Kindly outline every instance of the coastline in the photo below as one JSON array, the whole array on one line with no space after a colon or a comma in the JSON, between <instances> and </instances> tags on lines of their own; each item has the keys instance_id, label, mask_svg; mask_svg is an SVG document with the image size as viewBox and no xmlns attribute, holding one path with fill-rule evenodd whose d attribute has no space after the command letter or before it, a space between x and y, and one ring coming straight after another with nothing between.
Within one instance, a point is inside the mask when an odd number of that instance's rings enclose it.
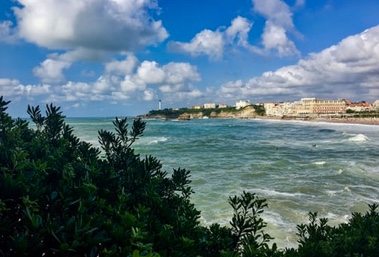
<instances>
[{"instance_id":1,"label":"coastline","mask_svg":"<svg viewBox=\"0 0 379 257\"><path fill-rule=\"evenodd\" d=\"M339 116L322 116L317 117L316 115L312 116L301 117L293 116L268 116L264 115L262 116L256 113L255 109L249 106L237 112L231 112L223 111L219 113L212 112L206 115L202 112L194 113L183 112L178 114L174 113L170 115L163 114L153 115L146 115L148 114L137 116L144 119L164 119L168 120L175 119L183 120L200 119L208 118L221 119L255 119L285 121L295 121L316 122L337 123L350 124L373 125L379 125L379 117L354 117L346 115L338 117Z\"/></svg>"},{"instance_id":2,"label":"coastline","mask_svg":"<svg viewBox=\"0 0 379 257\"><path fill-rule=\"evenodd\" d=\"M217 119L253 119L269 120L284 121L294 121L315 122L338 123L346 124L350 124L371 125L375 126L379 125L379 118L349 118L351 117L338 118L286 118L271 116L265 116L243 117L237 116L217 117L214 116L210 118ZM140 116L141 118L146 119L162 119L171 120L168 118L163 117L165 116L151 116L153 117ZM194 119L202 119L202 117L189 117L191 118L185 120Z\"/></svg>"},{"instance_id":3,"label":"coastline","mask_svg":"<svg viewBox=\"0 0 379 257\"><path fill-rule=\"evenodd\" d=\"M280 117L274 117L262 116L261 119L276 120L288 120L288 121L292 120L297 121L316 122L337 123L350 124L371 125L379 125L379 118L353 118L349 117L337 118L286 118L284 119Z\"/></svg>"}]
</instances>

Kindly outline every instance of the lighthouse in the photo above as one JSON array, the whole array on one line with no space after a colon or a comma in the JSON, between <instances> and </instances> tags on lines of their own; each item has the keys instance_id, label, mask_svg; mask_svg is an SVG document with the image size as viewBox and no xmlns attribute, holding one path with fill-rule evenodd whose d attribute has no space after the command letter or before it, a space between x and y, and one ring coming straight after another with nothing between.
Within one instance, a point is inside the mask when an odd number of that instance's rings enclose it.
<instances>
[{"instance_id":1,"label":"lighthouse","mask_svg":"<svg viewBox=\"0 0 379 257\"><path fill-rule=\"evenodd\" d=\"M163 109L162 108L162 104L161 100L159 100L158 109L159 110Z\"/></svg>"}]
</instances>

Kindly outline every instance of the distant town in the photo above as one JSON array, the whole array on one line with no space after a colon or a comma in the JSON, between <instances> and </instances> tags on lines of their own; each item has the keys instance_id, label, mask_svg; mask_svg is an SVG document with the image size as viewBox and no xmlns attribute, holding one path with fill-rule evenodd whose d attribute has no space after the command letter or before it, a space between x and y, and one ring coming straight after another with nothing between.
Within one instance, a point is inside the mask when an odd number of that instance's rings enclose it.
<instances>
[{"instance_id":1,"label":"distant town","mask_svg":"<svg viewBox=\"0 0 379 257\"><path fill-rule=\"evenodd\" d=\"M228 117L222 113L233 113L246 111L252 109L255 113L250 112L246 117L261 116L283 118L298 118L307 117L312 118L335 117L345 117L365 113L374 113L376 117L379 112L379 100L370 103L365 101L357 102L353 102L345 99L331 100L326 100L315 98L303 98L297 101L287 102L272 102L256 103L252 104L249 100L240 100L236 101L235 105L230 106L222 103L205 103L202 105L194 105L188 108L166 109L162 110L162 103L159 101L158 111L150 111L147 116L160 116L158 115L173 117L185 114L190 116L192 118L200 118L205 116L216 117ZM239 115L233 114L237 117Z\"/></svg>"}]
</instances>

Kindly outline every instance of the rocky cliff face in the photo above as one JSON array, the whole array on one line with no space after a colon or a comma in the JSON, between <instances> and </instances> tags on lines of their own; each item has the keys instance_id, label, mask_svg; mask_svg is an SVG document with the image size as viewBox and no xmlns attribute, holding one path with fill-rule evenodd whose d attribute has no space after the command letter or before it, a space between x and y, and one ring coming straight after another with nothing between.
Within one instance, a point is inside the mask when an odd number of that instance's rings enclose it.
<instances>
[{"instance_id":1,"label":"rocky cliff face","mask_svg":"<svg viewBox=\"0 0 379 257\"><path fill-rule=\"evenodd\" d=\"M257 115L254 108L255 107L249 106L246 107L238 111L233 112L227 111L222 111L219 113L213 112L210 114L210 118L240 118L242 119L255 118L258 116ZM191 115L187 114L185 115L189 115L191 119L194 119L203 118L204 116L203 112L198 112L200 113L189 114Z\"/></svg>"},{"instance_id":2,"label":"rocky cliff face","mask_svg":"<svg viewBox=\"0 0 379 257\"><path fill-rule=\"evenodd\" d=\"M211 113L215 115L212 116L211 114L211 117L218 118L255 118L257 115L253 106L248 106L236 112L225 112L221 111L219 114L215 113Z\"/></svg>"}]
</instances>

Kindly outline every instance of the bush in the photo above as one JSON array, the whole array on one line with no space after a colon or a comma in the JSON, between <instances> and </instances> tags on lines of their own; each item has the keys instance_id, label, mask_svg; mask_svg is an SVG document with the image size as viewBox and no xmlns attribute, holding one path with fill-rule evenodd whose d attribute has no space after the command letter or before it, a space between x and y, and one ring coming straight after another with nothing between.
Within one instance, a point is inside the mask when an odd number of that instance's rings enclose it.
<instances>
[{"instance_id":1,"label":"bush","mask_svg":"<svg viewBox=\"0 0 379 257\"><path fill-rule=\"evenodd\" d=\"M28 107L27 111L37 128L31 129L27 121L10 117L6 112L9 102L0 97L0 256L151 256L205 256L209 257L292 256L379 256L379 217L376 205L371 205L369 212L365 215L354 213L349 223L334 227L327 226L327 219L318 219L316 214L310 214L310 223L298 225L299 249L278 250L276 244L270 245L271 236L264 232L266 224L260 216L267 206L266 200L248 192L229 198L229 202L234 212L229 228L215 224L208 227L202 226L199 221L200 213L191 202L190 172L182 168L174 169L170 177L162 168L161 163L152 156L141 157L133 151L132 145L143 133L146 123L136 118L130 128L126 119L114 119L115 132L100 130L98 136L102 151L76 137L71 127L66 124L59 107L47 104L44 116L39 107Z\"/></svg>"},{"instance_id":2,"label":"bush","mask_svg":"<svg viewBox=\"0 0 379 257\"><path fill-rule=\"evenodd\" d=\"M316 213L310 213L309 218L310 222L306 225L304 224L298 225L299 248L295 250L288 250L286 256L291 256L328 257L332 256L339 257L356 257L360 256L369 257L374 257L379 256L379 214L377 211L378 205L374 204L369 206L369 211L363 215L360 213L353 213L347 224L341 224L336 227L332 227L327 224L328 220L325 218L318 218Z\"/></svg>"},{"instance_id":3,"label":"bush","mask_svg":"<svg viewBox=\"0 0 379 257\"><path fill-rule=\"evenodd\" d=\"M115 132L101 130L98 137L103 152L74 136L72 128L65 123L59 107L47 104L45 115L42 115L40 108L28 106L28 113L36 126L34 130L29 127L27 121L19 119L14 120L6 113L8 102L1 97L0 103L0 255L7 256L159 256L219 256L223 253L237 254L241 246L242 235L235 236L243 229L222 227L216 224L209 227L201 226L199 222L200 213L191 202L190 172L182 168L174 169L170 178L156 158L149 156L143 158L133 152L132 145L143 133L146 123L139 119L134 120L130 129L126 119L114 119ZM245 236L251 232L243 228Z\"/></svg>"}]
</instances>

